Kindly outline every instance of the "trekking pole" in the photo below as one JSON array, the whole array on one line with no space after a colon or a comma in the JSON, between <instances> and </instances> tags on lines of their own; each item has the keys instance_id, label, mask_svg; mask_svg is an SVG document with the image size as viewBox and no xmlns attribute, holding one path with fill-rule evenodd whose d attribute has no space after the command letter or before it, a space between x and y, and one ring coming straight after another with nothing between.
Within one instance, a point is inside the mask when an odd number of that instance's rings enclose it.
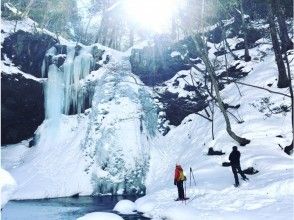
<instances>
[{"instance_id":1,"label":"trekking pole","mask_svg":"<svg viewBox=\"0 0 294 220\"><path fill-rule=\"evenodd\" d=\"M191 187L191 166L190 169L190 175L189 173L190 181L190 189Z\"/></svg>"},{"instance_id":2,"label":"trekking pole","mask_svg":"<svg viewBox=\"0 0 294 220\"><path fill-rule=\"evenodd\" d=\"M196 186L196 181L194 175L194 174L191 167L190 168L190 169L192 176L195 186Z\"/></svg>"},{"instance_id":3,"label":"trekking pole","mask_svg":"<svg viewBox=\"0 0 294 220\"><path fill-rule=\"evenodd\" d=\"M183 182L185 182L185 187L184 194L185 206L186 204L186 197L187 199L186 194L186 181Z\"/></svg>"}]
</instances>

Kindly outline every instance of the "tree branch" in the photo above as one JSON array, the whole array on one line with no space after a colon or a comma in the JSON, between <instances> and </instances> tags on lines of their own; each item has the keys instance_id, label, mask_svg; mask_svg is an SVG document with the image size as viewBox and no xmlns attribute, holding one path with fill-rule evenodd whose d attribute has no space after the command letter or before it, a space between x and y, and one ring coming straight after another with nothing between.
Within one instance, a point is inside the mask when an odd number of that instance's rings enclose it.
<instances>
[{"instance_id":1,"label":"tree branch","mask_svg":"<svg viewBox=\"0 0 294 220\"><path fill-rule=\"evenodd\" d=\"M232 80L230 80L222 79L225 81L231 83L229 82L234 82L234 83L243 85L256 88L268 91L268 92L281 95L291 98L291 96L283 93L274 91L261 87L258 86L245 83Z\"/></svg>"}]
</instances>

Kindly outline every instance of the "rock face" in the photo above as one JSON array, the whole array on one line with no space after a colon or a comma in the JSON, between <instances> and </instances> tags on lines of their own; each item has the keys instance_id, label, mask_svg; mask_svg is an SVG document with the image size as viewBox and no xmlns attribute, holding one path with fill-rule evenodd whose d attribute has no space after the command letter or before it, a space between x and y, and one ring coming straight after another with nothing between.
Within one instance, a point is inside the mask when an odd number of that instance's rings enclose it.
<instances>
[{"instance_id":1,"label":"rock face","mask_svg":"<svg viewBox=\"0 0 294 220\"><path fill-rule=\"evenodd\" d=\"M44 119L44 99L43 88L42 83L31 79L27 79L20 74L6 74L2 72L1 77L1 97L2 101L1 110L1 135L2 145L9 144L14 144L19 142L25 139L32 137L34 132Z\"/></svg>"},{"instance_id":2,"label":"rock face","mask_svg":"<svg viewBox=\"0 0 294 220\"><path fill-rule=\"evenodd\" d=\"M46 34L40 34L38 33L34 34L20 30L6 38L5 39L2 45L2 49L1 50L2 54L6 54L8 58L10 58L15 65L20 67L21 71L28 73L37 77L41 77L41 68L43 60L47 50L57 43L57 40L51 36Z\"/></svg>"},{"instance_id":3,"label":"rock face","mask_svg":"<svg viewBox=\"0 0 294 220\"><path fill-rule=\"evenodd\" d=\"M147 46L141 49L133 49L131 53L130 60L131 65L133 73L139 76L142 81L147 85L154 85L165 81L173 77L178 71L183 70L187 70L191 68L191 63L196 63L201 61L197 59L197 54L195 45L192 39L190 38L185 39L173 44L168 38L161 37L156 39L154 46Z\"/></svg>"},{"instance_id":4,"label":"rock face","mask_svg":"<svg viewBox=\"0 0 294 220\"><path fill-rule=\"evenodd\" d=\"M43 86L40 81L26 78L20 73L12 72L12 74L8 74L2 71L1 76L2 83L1 90L2 105L1 106L1 122L2 128L1 133L2 145L9 144L14 144L33 136L34 132L44 119L44 97ZM4 39L1 50L1 60L6 56L11 60L14 65L24 72L39 78L41 77L41 68L43 60L47 50L57 43L57 40L50 35L37 33L35 34L20 30ZM4 61L4 65L9 65Z\"/></svg>"},{"instance_id":5,"label":"rock face","mask_svg":"<svg viewBox=\"0 0 294 220\"><path fill-rule=\"evenodd\" d=\"M169 120L170 124L176 126L180 125L183 119L190 114L198 112L204 109L208 106L208 104L206 100L207 96L199 96L191 98L189 97L179 97L177 93L165 92L166 93L160 95L159 100L163 103L164 109L166 115L166 119Z\"/></svg>"}]
</instances>

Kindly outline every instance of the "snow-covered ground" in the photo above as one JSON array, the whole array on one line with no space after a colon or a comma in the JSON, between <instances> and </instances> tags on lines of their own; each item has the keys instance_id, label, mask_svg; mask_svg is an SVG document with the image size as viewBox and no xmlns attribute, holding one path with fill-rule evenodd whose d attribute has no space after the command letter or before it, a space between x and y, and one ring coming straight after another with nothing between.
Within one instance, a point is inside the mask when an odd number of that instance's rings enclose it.
<instances>
[{"instance_id":1,"label":"snow-covered ground","mask_svg":"<svg viewBox=\"0 0 294 220\"><path fill-rule=\"evenodd\" d=\"M225 130L225 123L222 115L218 108L215 108L214 125L215 140L212 140L212 123L197 115L190 115L184 119L180 126L174 128L165 136L158 136L152 145L150 159L150 167L147 180L147 196L136 200L137 210L144 213L147 217L175 220L214 219L294 219L294 168L293 157L286 154L282 151L278 144L284 147L290 144L292 139L291 126L291 112L274 114L270 110L283 105L290 106L290 98L263 90L242 85L239 85L240 94L235 84L231 83L224 88L221 92L224 102L233 105L241 104L239 110L229 110L245 122L239 125L231 116L232 128L236 134L251 140L250 144L240 148L242 169L253 167L260 172L252 176L247 175L250 180L246 182L240 180L241 185L238 189L233 186L234 178L230 167L222 167L222 162L228 161L228 156L232 149L232 146L237 145L228 135ZM258 59L258 50L265 45L250 51L255 60L247 64L247 68L252 69L248 76L240 81L289 95L288 89L277 89L276 83L277 71L273 54L269 51L270 55L264 57L261 63ZM182 165L188 179L186 183L186 195L191 198L185 202L174 202L177 197L177 190L173 183L173 176L176 163ZM221 156L207 156L209 146L227 153ZM192 176L190 181L190 166L196 179L196 187ZM271 104L267 108L267 102ZM269 87L270 82L273 86Z\"/></svg>"}]
</instances>

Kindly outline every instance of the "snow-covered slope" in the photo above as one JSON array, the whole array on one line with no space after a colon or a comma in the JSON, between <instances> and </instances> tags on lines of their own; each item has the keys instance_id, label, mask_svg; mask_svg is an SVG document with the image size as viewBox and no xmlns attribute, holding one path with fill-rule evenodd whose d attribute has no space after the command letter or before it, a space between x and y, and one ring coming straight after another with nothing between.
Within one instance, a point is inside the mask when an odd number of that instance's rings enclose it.
<instances>
[{"instance_id":1,"label":"snow-covered slope","mask_svg":"<svg viewBox=\"0 0 294 220\"><path fill-rule=\"evenodd\" d=\"M241 155L241 165L243 169L253 167L260 172L252 176L248 175L250 181L241 183L240 188L233 188L234 178L230 167L222 167L222 162L228 161L228 156L232 149L232 146L237 145L228 135L225 130L225 123L222 115L218 108L215 108L214 125L215 140L212 140L212 123L197 115L191 115L185 118L181 125L172 129L166 136L155 139L151 149L150 169L147 181L147 195L136 202L138 211L144 212L146 216L163 218L175 220L216 219L292 219L294 215L293 207L294 197L294 168L293 157L286 154L281 149L278 144L285 148L292 141L291 124L291 112L276 114L271 110L283 106L290 106L290 98L263 90L242 85L239 84L240 94L235 84L231 83L224 88L221 92L224 102L233 105L241 104L238 110L229 110L245 122L239 124L231 117L232 126L235 133L241 136L251 140L250 144L239 148ZM287 89L276 89L277 70L273 54L267 50L269 54L260 62L259 50L264 50L267 45L260 45L259 47L251 50L251 54L255 59L251 62L246 64L246 69L252 69L248 76L240 81L283 93L289 94ZM177 190L173 183L174 168L176 163L182 165L188 179L186 183L186 195L191 198L185 202L173 202L177 195ZM221 156L207 156L209 146L227 153ZM196 182L196 187L189 171L191 166ZM271 88L267 84L272 84Z\"/></svg>"},{"instance_id":2,"label":"snow-covered slope","mask_svg":"<svg viewBox=\"0 0 294 220\"><path fill-rule=\"evenodd\" d=\"M83 172L83 169L86 165L80 149L80 144L86 134L88 120L88 116L84 115L78 116L63 116L61 120L59 128L53 131L50 128L50 121L45 121L39 128L36 133L39 137L38 144L30 149L25 141L21 144L2 148L2 166L8 170L15 179L18 184L18 186L11 199L26 199L71 196L78 193L86 195L92 192L90 181L90 177Z\"/></svg>"}]
</instances>

